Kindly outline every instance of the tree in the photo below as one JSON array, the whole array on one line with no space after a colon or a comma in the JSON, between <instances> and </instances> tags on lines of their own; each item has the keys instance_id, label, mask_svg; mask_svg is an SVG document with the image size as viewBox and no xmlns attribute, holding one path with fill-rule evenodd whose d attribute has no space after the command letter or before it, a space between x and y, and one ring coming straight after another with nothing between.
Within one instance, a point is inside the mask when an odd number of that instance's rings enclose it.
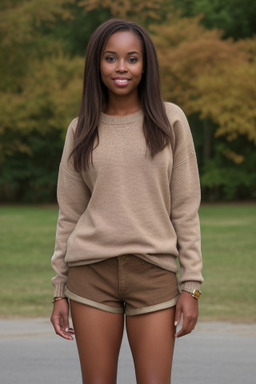
<instances>
[{"instance_id":1,"label":"tree","mask_svg":"<svg viewBox=\"0 0 256 384\"><path fill-rule=\"evenodd\" d=\"M6 0L0 3L0 58L1 80L0 90L4 91L19 92L23 85L23 77L31 68L31 64L34 58L43 57L54 53L60 46L57 41L52 40L42 32L43 27L53 25L57 18L61 18L66 20L72 17L71 12L67 9L67 5L73 2L73 0L57 0L53 2L50 0L31 0L33 1L18 0L8 1Z\"/></svg>"},{"instance_id":2,"label":"tree","mask_svg":"<svg viewBox=\"0 0 256 384\"><path fill-rule=\"evenodd\" d=\"M254 14L254 6L248 7L248 0L239 5L236 0L224 2L203 0L159 0L155 1L121 0L107 0L103 3L97 0L3 0L0 5L0 69L1 73L0 98L0 200L46 201L54 200L58 165L63 144L64 133L69 122L77 113L81 93L84 50L91 34L99 24L111 17L121 17L135 20L147 28L156 43L162 78L164 99L177 103L185 110L191 125L199 161L204 199L256 198L255 153L256 136L254 99L256 95L254 78L255 72L256 42L253 37L236 42L222 38L229 36L226 27L225 34L215 29L207 30L204 26L222 25L215 20L221 20L227 25L231 4L238 4L236 9L237 15ZM233 27L242 25L242 20L232 20ZM205 14L194 17L200 10Z\"/></svg>"},{"instance_id":3,"label":"tree","mask_svg":"<svg viewBox=\"0 0 256 384\"><path fill-rule=\"evenodd\" d=\"M208 196L215 198L233 198L246 197L246 192L255 198L256 184L255 176L251 173L252 162L256 167L254 154L256 143L256 114L254 103L256 96L256 84L251 79L255 78L256 70L255 62L256 40L250 39L236 43L231 40L222 40L220 31L214 30L207 30L199 24L201 18L179 18L172 15L167 23L152 26L152 35L157 47L161 69L163 89L165 98L173 101L183 107L190 119L198 152L203 185ZM237 172L236 182L227 184L228 176L233 174Z\"/></svg>"},{"instance_id":4,"label":"tree","mask_svg":"<svg viewBox=\"0 0 256 384\"><path fill-rule=\"evenodd\" d=\"M8 93L2 94L0 100L0 114L2 118L0 122L0 172L0 196L4 199L18 199L28 201L47 201L54 200L58 166L62 149L65 131L72 117L77 115L82 88L83 58L70 59L60 54L49 59L34 61L33 69L24 80L24 87L18 96Z\"/></svg>"},{"instance_id":5,"label":"tree","mask_svg":"<svg viewBox=\"0 0 256 384\"><path fill-rule=\"evenodd\" d=\"M88 12L95 10L108 10L109 14L109 17L127 19L139 22L143 25L146 26L155 21L161 22L164 19L167 12L170 8L170 4L168 0L106 0L103 2L100 0L80 0L79 5L84 8Z\"/></svg>"},{"instance_id":6,"label":"tree","mask_svg":"<svg viewBox=\"0 0 256 384\"><path fill-rule=\"evenodd\" d=\"M45 28L50 28L58 18L66 19L72 17L66 6L73 2L72 0L58 0L53 3L49 0L31 1L16 1L1 2L0 25L0 34L1 38L0 47L1 54L0 61L1 78L0 97L0 198L4 200L11 199L34 201L53 199L55 194L56 177L61 150L64 130L67 126L70 116L76 115L78 109L81 90L81 84L83 60L79 58L70 61L69 56L63 55L60 42L49 38L44 32Z\"/></svg>"},{"instance_id":7,"label":"tree","mask_svg":"<svg viewBox=\"0 0 256 384\"><path fill-rule=\"evenodd\" d=\"M209 29L217 28L223 30L225 38L232 37L236 40L248 37L252 37L256 32L256 25L255 21L256 17L256 2L249 0L204 0L169 0L175 9L179 9L183 16L193 17L199 15L204 15L200 22Z\"/></svg>"}]
</instances>

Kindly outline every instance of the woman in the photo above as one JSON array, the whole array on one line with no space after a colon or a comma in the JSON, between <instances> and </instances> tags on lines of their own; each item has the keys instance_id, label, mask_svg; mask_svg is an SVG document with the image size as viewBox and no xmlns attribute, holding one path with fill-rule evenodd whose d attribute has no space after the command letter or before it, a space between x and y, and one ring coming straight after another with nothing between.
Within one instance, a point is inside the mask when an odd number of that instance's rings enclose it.
<instances>
[{"instance_id":1,"label":"woman","mask_svg":"<svg viewBox=\"0 0 256 384\"><path fill-rule=\"evenodd\" d=\"M200 187L194 145L186 118L180 108L170 103L163 103L160 90L158 62L154 46L147 32L136 23L113 19L102 24L93 34L88 46L85 66L83 95L78 119L73 120L68 129L59 171L58 186L59 215L57 229L55 251L51 262L57 274L52 281L55 288L54 305L51 320L57 334L68 340L72 340L73 331L69 326L69 302L79 354L84 384L93 383L112 384L116 382L117 364L125 320L128 338L135 364L137 383L170 383L172 362L175 338L188 334L195 328L198 315L198 300L202 278L201 272L200 231L198 216L200 200ZM180 290L177 281L177 257L181 266ZM183 315L182 328L177 332L176 327L181 321Z\"/></svg>"}]
</instances>

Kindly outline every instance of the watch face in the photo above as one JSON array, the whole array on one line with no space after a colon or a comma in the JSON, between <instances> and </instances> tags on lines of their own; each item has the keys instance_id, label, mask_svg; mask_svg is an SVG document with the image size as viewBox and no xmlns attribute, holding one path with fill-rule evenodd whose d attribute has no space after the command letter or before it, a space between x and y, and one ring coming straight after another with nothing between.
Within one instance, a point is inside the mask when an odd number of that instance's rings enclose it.
<instances>
[{"instance_id":1,"label":"watch face","mask_svg":"<svg viewBox=\"0 0 256 384\"><path fill-rule=\"evenodd\" d=\"M202 293L198 290L194 290L192 296L198 300L201 294Z\"/></svg>"}]
</instances>

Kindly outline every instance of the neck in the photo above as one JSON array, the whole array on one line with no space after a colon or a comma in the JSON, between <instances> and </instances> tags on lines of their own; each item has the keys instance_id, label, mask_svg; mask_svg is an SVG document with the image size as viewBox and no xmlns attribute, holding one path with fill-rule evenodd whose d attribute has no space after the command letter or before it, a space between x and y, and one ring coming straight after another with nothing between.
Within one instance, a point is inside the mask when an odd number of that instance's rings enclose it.
<instances>
[{"instance_id":1,"label":"neck","mask_svg":"<svg viewBox=\"0 0 256 384\"><path fill-rule=\"evenodd\" d=\"M123 97L119 95L113 95L109 94L109 99L107 104L105 108L104 109L104 113L115 116L123 116L131 114L136 112L140 110L141 108L141 103L139 99L139 96L134 97L134 95L131 95L132 97L127 96Z\"/></svg>"}]
</instances>

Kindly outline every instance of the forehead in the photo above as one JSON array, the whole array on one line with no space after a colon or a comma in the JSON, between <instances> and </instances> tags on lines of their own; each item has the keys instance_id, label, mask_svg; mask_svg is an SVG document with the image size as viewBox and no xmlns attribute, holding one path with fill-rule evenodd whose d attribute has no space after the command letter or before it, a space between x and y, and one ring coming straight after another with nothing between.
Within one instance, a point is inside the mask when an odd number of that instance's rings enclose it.
<instances>
[{"instance_id":1,"label":"forehead","mask_svg":"<svg viewBox=\"0 0 256 384\"><path fill-rule=\"evenodd\" d=\"M143 47L142 48L142 43L139 37L134 32L130 31L119 31L110 36L110 37L107 42L104 50L110 50L114 51L122 49L123 50L132 51L136 50L137 51L142 51Z\"/></svg>"}]
</instances>

